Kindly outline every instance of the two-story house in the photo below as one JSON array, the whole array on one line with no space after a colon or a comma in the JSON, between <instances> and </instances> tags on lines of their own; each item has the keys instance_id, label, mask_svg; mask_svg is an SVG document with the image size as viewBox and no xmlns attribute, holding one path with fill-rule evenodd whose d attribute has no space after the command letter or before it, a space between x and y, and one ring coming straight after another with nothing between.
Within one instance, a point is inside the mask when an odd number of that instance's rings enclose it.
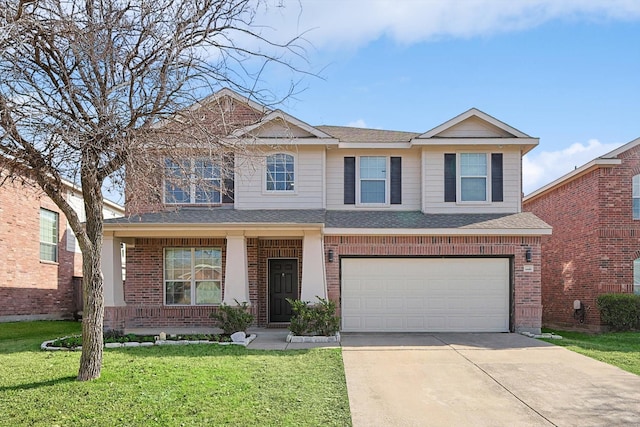
<instances>
[{"instance_id":1,"label":"two-story house","mask_svg":"<svg viewBox=\"0 0 640 427\"><path fill-rule=\"evenodd\" d=\"M521 157L537 145L538 140L474 108L424 133L403 132L333 126L311 126L279 110L271 111L226 89L204 100L201 105L219 105L244 117L261 111L260 120L232 133L235 142L243 142L249 154L235 153L231 175L221 176L219 160L205 157L184 160L192 177L216 181L220 191L204 192L189 178L181 186L167 180L182 173L173 161L165 161L163 190L123 218L107 221L104 229L105 327L114 329L207 326L210 312L221 303L249 302L260 326L286 324L292 315L285 298L315 301L317 296L338 302L342 331L540 331L541 322L540 263L541 236L550 234L552 228L532 214L522 212ZM123 240L127 243L127 281L123 287L116 249ZM131 192L136 182L129 182Z\"/></svg>"},{"instance_id":2,"label":"two-story house","mask_svg":"<svg viewBox=\"0 0 640 427\"><path fill-rule=\"evenodd\" d=\"M34 183L27 180L23 186L21 179L13 179L0 169L0 181L4 181L0 187L0 258L2 262L0 269L0 321L72 318L82 311L82 257L77 240L63 212ZM64 182L66 199L82 219L84 215L84 205L81 189L70 182ZM112 218L124 215L124 207L106 200L103 212L105 218Z\"/></svg>"},{"instance_id":3,"label":"two-story house","mask_svg":"<svg viewBox=\"0 0 640 427\"><path fill-rule=\"evenodd\" d=\"M640 293L640 137L604 155L597 158L533 192L524 199L523 205L525 210L532 212L553 226L554 234L543 239L542 275L543 323L550 327L571 328L604 329L596 303L598 295L606 293Z\"/></svg>"}]
</instances>

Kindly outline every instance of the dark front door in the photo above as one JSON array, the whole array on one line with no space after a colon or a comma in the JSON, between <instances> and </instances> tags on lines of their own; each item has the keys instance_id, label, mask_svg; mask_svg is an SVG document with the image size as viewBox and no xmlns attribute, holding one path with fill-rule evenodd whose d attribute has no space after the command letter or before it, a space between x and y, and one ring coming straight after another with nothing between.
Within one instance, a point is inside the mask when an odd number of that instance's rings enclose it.
<instances>
[{"instance_id":1,"label":"dark front door","mask_svg":"<svg viewBox=\"0 0 640 427\"><path fill-rule=\"evenodd\" d=\"M269 322L289 322L292 315L291 305L284 298L298 299L298 259L270 259L269 264Z\"/></svg>"}]
</instances>

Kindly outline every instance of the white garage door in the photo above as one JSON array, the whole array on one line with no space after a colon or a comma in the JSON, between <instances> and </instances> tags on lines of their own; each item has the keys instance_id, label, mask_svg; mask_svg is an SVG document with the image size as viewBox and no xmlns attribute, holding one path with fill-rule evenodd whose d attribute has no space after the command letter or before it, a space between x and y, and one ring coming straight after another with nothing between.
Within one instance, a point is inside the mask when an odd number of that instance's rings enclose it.
<instances>
[{"instance_id":1,"label":"white garage door","mask_svg":"<svg viewBox=\"0 0 640 427\"><path fill-rule=\"evenodd\" d=\"M346 258L342 260L342 287L341 292L342 310L342 330L346 332L401 332L405 331L426 332L507 332L509 328L509 260L504 258Z\"/></svg>"}]
</instances>

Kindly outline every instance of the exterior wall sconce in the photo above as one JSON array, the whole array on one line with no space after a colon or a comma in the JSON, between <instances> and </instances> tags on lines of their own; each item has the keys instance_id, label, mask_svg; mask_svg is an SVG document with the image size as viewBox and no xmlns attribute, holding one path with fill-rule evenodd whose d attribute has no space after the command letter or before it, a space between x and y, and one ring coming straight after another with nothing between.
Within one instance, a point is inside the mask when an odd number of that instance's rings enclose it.
<instances>
[{"instance_id":1,"label":"exterior wall sconce","mask_svg":"<svg viewBox=\"0 0 640 427\"><path fill-rule=\"evenodd\" d=\"M525 252L525 259L527 263L533 262L532 261L532 252L531 248L527 248Z\"/></svg>"},{"instance_id":2,"label":"exterior wall sconce","mask_svg":"<svg viewBox=\"0 0 640 427\"><path fill-rule=\"evenodd\" d=\"M328 252L328 262L332 263L334 260L334 252L331 248Z\"/></svg>"}]
</instances>

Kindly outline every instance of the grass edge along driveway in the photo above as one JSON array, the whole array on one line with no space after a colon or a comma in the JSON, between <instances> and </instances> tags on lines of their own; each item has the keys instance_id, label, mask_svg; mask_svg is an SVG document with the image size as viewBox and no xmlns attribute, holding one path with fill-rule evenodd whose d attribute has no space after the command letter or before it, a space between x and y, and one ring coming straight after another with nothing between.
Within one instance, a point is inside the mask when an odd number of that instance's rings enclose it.
<instances>
[{"instance_id":1,"label":"grass edge along driveway","mask_svg":"<svg viewBox=\"0 0 640 427\"><path fill-rule=\"evenodd\" d=\"M545 330L545 332L553 332L563 337L563 339L544 339L544 341L566 348L573 351L620 368L624 370L640 376L640 332L615 332L599 334L592 334L554 330Z\"/></svg>"},{"instance_id":2,"label":"grass edge along driveway","mask_svg":"<svg viewBox=\"0 0 640 427\"><path fill-rule=\"evenodd\" d=\"M0 324L0 425L85 426L186 426L209 425L280 426L350 426L351 422L343 364L340 348L286 351L251 350L238 346L200 345L110 349L105 350L102 375L98 380L82 383L76 381L80 352L46 352L38 349L42 341L81 331L77 322L21 322Z\"/></svg>"}]
</instances>

